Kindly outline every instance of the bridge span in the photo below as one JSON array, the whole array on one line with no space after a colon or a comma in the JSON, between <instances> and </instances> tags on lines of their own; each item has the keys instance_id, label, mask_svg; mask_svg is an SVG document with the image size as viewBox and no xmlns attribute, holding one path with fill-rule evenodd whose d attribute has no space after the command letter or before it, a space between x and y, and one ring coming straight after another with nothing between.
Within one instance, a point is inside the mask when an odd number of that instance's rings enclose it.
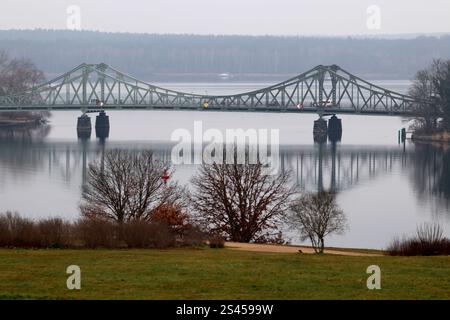
<instances>
[{"instance_id":1,"label":"bridge span","mask_svg":"<svg viewBox=\"0 0 450 320\"><path fill-rule=\"evenodd\" d=\"M159 87L140 80L117 70L105 64L88 64L84 63L60 76L20 94L0 96L0 111L26 110L30 111L45 110L70 110L97 111L101 109L131 110L138 109L189 110L255 111L271 112L314 112L374 114L381 115L409 115L412 111L413 104L418 102L412 97L383 88L362 79L334 65L326 66L321 65L290 79L268 87L253 91L231 95L203 95L186 93Z\"/></svg>"},{"instance_id":2,"label":"bridge span","mask_svg":"<svg viewBox=\"0 0 450 320\"><path fill-rule=\"evenodd\" d=\"M394 116L412 116L415 104L429 102L416 100L412 97L383 88L360 78L342 69L336 65L326 66L320 65L295 77L271 86L248 92L230 95L204 95L187 93L156 86L133 77L104 64L88 64L84 63L60 76L45 83L36 86L22 93L12 95L0 96L0 111L38 111L79 110L84 113L78 120L77 128L79 135L91 136L91 121L87 113L99 112L96 121L96 129L101 128L105 137L109 134L109 119L106 115L106 110L191 110L214 111L289 112L300 113L317 113L320 117L314 126L314 133L320 141L331 131L336 133L338 141L343 127L335 116L329 124L321 118L326 115L345 114L354 114Z\"/></svg>"}]
</instances>

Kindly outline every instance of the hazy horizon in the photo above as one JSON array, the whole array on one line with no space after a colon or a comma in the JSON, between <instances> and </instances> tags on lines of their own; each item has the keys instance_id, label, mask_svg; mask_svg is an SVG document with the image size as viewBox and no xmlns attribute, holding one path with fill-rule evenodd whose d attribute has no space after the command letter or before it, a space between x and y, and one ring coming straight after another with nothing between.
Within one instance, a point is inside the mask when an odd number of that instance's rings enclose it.
<instances>
[{"instance_id":1,"label":"hazy horizon","mask_svg":"<svg viewBox=\"0 0 450 320\"><path fill-rule=\"evenodd\" d=\"M366 37L379 36L433 34L450 33L450 24L448 20L450 13L450 2L446 0L433 0L432 2L399 0L394 2L386 0L344 0L340 1L330 0L250 0L242 1L236 0L220 1L198 0L155 0L151 1L129 0L126 4L102 0L93 2L85 0L43 0L38 2L29 0L3 0L0 15L0 30L29 30L38 29L65 30L73 28L89 31L116 33L220 35L279 36L316 36L327 37L334 36L345 37L349 36Z\"/></svg>"},{"instance_id":2,"label":"hazy horizon","mask_svg":"<svg viewBox=\"0 0 450 320\"><path fill-rule=\"evenodd\" d=\"M256 37L272 37L295 38L344 38L367 39L377 38L384 39L411 39L419 37L431 37L450 36L450 32L431 32L415 33L379 34L351 34L335 35L327 34L305 35L299 35L267 34L219 34L197 33L168 33L146 32L113 31L87 30L50 29L42 28L10 28L6 29L0 29L0 31L53 31L57 32L66 31L72 31L78 33L95 33L133 35L158 35L162 36L166 35L177 36L210 36L225 37L229 36Z\"/></svg>"}]
</instances>

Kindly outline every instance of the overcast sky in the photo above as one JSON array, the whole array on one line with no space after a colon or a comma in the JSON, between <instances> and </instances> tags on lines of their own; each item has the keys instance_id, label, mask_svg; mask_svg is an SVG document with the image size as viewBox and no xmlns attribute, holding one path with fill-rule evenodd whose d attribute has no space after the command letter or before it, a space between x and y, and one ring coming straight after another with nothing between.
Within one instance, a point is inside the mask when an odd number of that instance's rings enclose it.
<instances>
[{"instance_id":1,"label":"overcast sky","mask_svg":"<svg viewBox=\"0 0 450 320\"><path fill-rule=\"evenodd\" d=\"M67 12L68 6L75 5L80 8L80 21L81 29L115 32L166 33L218 34L283 35L355 35L450 32L450 0L282 0L124 0L0 0L0 29L32 29L36 28L61 29L73 28L77 14L73 11Z\"/></svg>"}]
</instances>

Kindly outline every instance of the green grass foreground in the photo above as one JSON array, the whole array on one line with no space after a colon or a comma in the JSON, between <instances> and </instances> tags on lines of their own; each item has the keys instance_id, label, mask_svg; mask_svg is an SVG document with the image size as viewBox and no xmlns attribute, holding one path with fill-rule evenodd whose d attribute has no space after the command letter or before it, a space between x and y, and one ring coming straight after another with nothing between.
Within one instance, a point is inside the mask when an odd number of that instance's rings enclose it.
<instances>
[{"instance_id":1,"label":"green grass foreground","mask_svg":"<svg viewBox=\"0 0 450 320\"><path fill-rule=\"evenodd\" d=\"M450 299L450 257L353 257L345 256L243 252L226 249L188 249L162 250L26 250L0 249L0 298L5 299ZM381 280L382 290L368 290L366 286L366 267L374 264L380 266L382 273ZM81 269L82 290L68 290L66 286L66 268L70 265L78 265Z\"/></svg>"}]
</instances>

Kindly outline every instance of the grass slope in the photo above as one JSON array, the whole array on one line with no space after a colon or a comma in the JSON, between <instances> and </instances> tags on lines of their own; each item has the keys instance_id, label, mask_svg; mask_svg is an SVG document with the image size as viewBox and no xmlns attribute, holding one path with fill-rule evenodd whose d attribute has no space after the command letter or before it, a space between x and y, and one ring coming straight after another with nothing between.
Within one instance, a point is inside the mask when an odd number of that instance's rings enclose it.
<instances>
[{"instance_id":1,"label":"grass slope","mask_svg":"<svg viewBox=\"0 0 450 320\"><path fill-rule=\"evenodd\" d=\"M24 250L0 249L0 298L5 299L450 299L450 257L356 257L325 255L277 254L236 251L225 249L119 250ZM66 287L66 267L73 264L80 265L82 273L82 289L70 291ZM366 288L366 268L373 264L380 265L382 272L382 289L371 291Z\"/></svg>"}]
</instances>

